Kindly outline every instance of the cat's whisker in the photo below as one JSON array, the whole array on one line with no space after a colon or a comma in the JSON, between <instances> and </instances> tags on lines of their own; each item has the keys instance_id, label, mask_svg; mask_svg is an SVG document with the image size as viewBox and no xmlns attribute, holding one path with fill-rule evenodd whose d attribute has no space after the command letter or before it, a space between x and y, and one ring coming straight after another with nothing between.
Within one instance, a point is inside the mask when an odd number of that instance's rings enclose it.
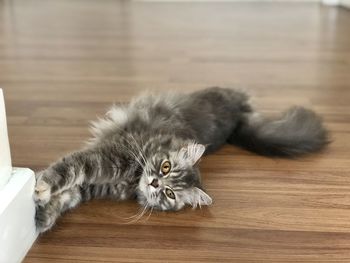
<instances>
[{"instance_id":1,"label":"cat's whisker","mask_svg":"<svg viewBox=\"0 0 350 263\"><path fill-rule=\"evenodd\" d=\"M131 147L131 149L126 147L127 146L121 145L119 145L120 147L126 151L129 155L133 156L135 160L142 168L143 170L145 167L145 163L144 165L138 157L137 154L132 151L133 147L132 146L128 141L127 139L126 141ZM109 156L105 155L107 159L108 158L114 165L115 163L115 162L109 158L107 157ZM122 137L126 139L125 135L121 134L120 134ZM102 154L104 154L103 151Z\"/></svg>"},{"instance_id":2,"label":"cat's whisker","mask_svg":"<svg viewBox=\"0 0 350 263\"><path fill-rule=\"evenodd\" d=\"M133 146L130 143L126 138L125 135L119 134L122 135L131 148L127 148L126 146L122 145L121 146L125 151L126 149L126 152L134 157L136 162L144 169L145 165L146 164L143 164L137 155L138 154L132 151L133 150L134 150Z\"/></svg>"},{"instance_id":3,"label":"cat's whisker","mask_svg":"<svg viewBox=\"0 0 350 263\"><path fill-rule=\"evenodd\" d=\"M141 158L139 158L137 153L132 151L132 150L136 150L133 148L132 149L124 148L127 149L130 154L132 154L132 155L140 166L144 169L145 165L146 165L146 161L144 159L141 155L142 154L138 154L143 158L144 162L143 164L142 160L139 159ZM131 147L133 146L128 142Z\"/></svg>"},{"instance_id":4,"label":"cat's whisker","mask_svg":"<svg viewBox=\"0 0 350 263\"><path fill-rule=\"evenodd\" d=\"M151 207L150 212L146 219L145 218L144 222L147 222L152 214L153 213L153 209L155 208Z\"/></svg>"},{"instance_id":5,"label":"cat's whisker","mask_svg":"<svg viewBox=\"0 0 350 263\"><path fill-rule=\"evenodd\" d=\"M136 217L142 212L144 208L142 208L140 207L137 212L137 213L129 217L125 217L122 219L126 220L131 219Z\"/></svg>"},{"instance_id":6,"label":"cat's whisker","mask_svg":"<svg viewBox=\"0 0 350 263\"><path fill-rule=\"evenodd\" d=\"M137 150L140 151L140 149L135 149L134 145L133 145L129 142L128 137L131 137L134 141L136 145L137 146L138 146L137 142L133 135L131 133L129 134L125 134L125 131L118 127L115 127L116 129L120 131L120 132L118 135L122 137L126 143L131 147L129 148L125 147L127 146L121 145L119 146L123 147L129 154L133 154L132 155L140 166L144 169L145 165L146 165L146 161L143 155L142 154L142 150L139 154L142 158L144 162L144 165L133 150Z\"/></svg>"},{"instance_id":7,"label":"cat's whisker","mask_svg":"<svg viewBox=\"0 0 350 263\"><path fill-rule=\"evenodd\" d=\"M129 224L135 223L141 219L147 211L148 210L148 206L145 206L145 207L140 215L129 222Z\"/></svg>"},{"instance_id":8,"label":"cat's whisker","mask_svg":"<svg viewBox=\"0 0 350 263\"><path fill-rule=\"evenodd\" d=\"M134 135L130 133L131 138L134 140L136 147L138 147L139 152L141 157L145 163L146 164L147 162L145 157L144 157L142 149L139 144L136 140L134 136L132 136Z\"/></svg>"},{"instance_id":9,"label":"cat's whisker","mask_svg":"<svg viewBox=\"0 0 350 263\"><path fill-rule=\"evenodd\" d=\"M147 202L144 208L140 214L136 217L130 221L124 224L131 224L136 222L140 220L138 219L141 219L148 209L149 207Z\"/></svg>"},{"instance_id":10,"label":"cat's whisker","mask_svg":"<svg viewBox=\"0 0 350 263\"><path fill-rule=\"evenodd\" d=\"M128 148L124 148L129 151L127 152L132 155L140 166L143 168L144 168L144 165L141 161L136 154L137 153L135 153L129 149Z\"/></svg>"}]
</instances>

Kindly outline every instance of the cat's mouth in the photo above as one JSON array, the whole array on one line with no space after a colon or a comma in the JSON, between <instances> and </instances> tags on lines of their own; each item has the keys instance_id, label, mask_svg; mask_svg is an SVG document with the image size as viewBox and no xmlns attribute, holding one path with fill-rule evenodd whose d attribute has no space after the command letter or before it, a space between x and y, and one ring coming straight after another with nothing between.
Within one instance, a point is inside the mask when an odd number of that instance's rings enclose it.
<instances>
[{"instance_id":1,"label":"cat's mouth","mask_svg":"<svg viewBox=\"0 0 350 263\"><path fill-rule=\"evenodd\" d=\"M148 184L147 188L148 192L148 196L152 199L157 199L157 198L160 193L161 189L159 180L155 179L153 180L152 181L152 182Z\"/></svg>"}]
</instances>

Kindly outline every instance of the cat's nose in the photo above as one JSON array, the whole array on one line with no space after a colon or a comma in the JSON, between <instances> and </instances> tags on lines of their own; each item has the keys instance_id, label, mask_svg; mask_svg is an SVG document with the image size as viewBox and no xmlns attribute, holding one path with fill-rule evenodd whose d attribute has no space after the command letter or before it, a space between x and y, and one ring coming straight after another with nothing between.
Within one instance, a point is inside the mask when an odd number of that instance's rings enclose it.
<instances>
[{"instance_id":1,"label":"cat's nose","mask_svg":"<svg viewBox=\"0 0 350 263\"><path fill-rule=\"evenodd\" d=\"M155 188L158 188L159 186L158 179L155 178L155 180L154 178L150 184L151 185Z\"/></svg>"}]
</instances>

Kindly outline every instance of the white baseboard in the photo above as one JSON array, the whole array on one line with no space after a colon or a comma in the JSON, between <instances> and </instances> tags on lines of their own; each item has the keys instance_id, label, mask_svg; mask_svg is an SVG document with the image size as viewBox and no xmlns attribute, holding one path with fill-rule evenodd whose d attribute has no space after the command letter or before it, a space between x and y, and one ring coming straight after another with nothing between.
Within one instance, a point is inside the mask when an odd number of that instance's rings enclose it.
<instances>
[{"instance_id":1,"label":"white baseboard","mask_svg":"<svg viewBox=\"0 0 350 263\"><path fill-rule=\"evenodd\" d=\"M35 205L33 199L33 195L35 183L35 177L34 172L26 168L14 168L9 182L0 191L0 263L16 263L21 262L37 237L35 226Z\"/></svg>"}]
</instances>

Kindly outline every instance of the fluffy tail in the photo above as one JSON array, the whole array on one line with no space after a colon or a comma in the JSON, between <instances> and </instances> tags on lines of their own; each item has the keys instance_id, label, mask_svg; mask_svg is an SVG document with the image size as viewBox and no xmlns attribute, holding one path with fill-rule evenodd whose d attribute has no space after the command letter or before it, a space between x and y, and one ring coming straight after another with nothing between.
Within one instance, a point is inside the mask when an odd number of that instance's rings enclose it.
<instances>
[{"instance_id":1,"label":"fluffy tail","mask_svg":"<svg viewBox=\"0 0 350 263\"><path fill-rule=\"evenodd\" d=\"M280 118L273 120L265 119L253 113L246 116L236 129L229 139L228 142L242 147L262 155L275 156L294 157L300 155L317 151L323 148L329 142L328 133L324 127L321 118L312 111L301 107L295 107L284 112Z\"/></svg>"}]
</instances>

